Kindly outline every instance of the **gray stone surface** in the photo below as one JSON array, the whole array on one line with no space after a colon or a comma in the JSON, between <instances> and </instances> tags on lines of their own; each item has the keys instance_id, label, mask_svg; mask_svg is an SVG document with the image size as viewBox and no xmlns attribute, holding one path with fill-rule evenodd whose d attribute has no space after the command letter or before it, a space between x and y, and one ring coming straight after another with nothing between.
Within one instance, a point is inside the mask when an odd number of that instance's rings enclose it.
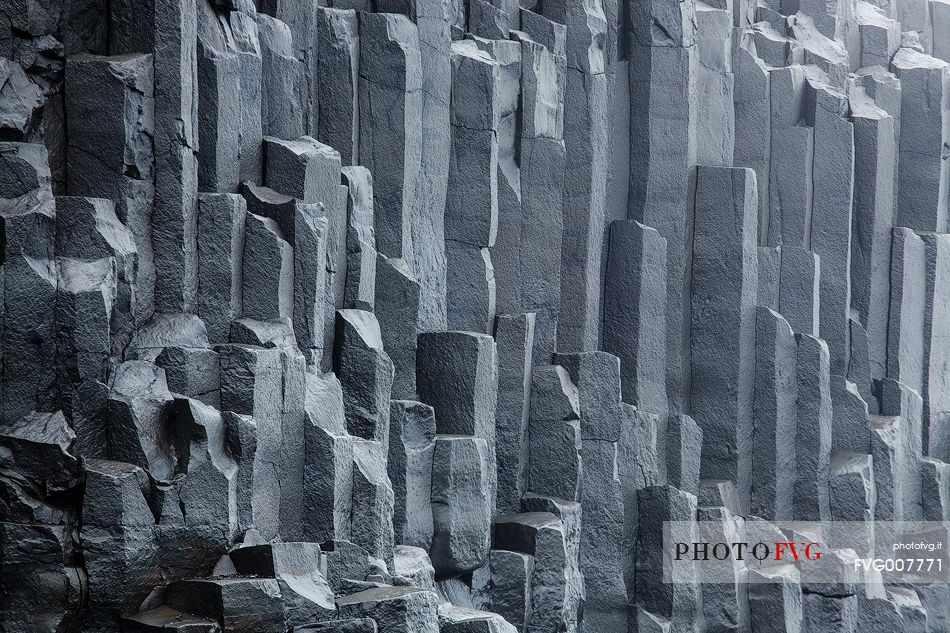
<instances>
[{"instance_id":1,"label":"gray stone surface","mask_svg":"<svg viewBox=\"0 0 950 633\"><path fill-rule=\"evenodd\" d=\"M436 431L435 415L432 407L418 402L399 400L393 400L391 404L388 470L395 497L394 522L396 543L427 548L432 540L432 524L431 489L434 446Z\"/></svg>"},{"instance_id":2,"label":"gray stone surface","mask_svg":"<svg viewBox=\"0 0 950 633\"><path fill-rule=\"evenodd\" d=\"M704 478L740 479L742 455L747 455L751 447L753 378L756 359L755 340L755 303L752 299L757 287L758 253L756 249L757 232L756 189L755 173L750 169L704 168L698 169L694 229L692 283L691 396L693 416L707 441L703 457L702 474Z\"/></svg>"},{"instance_id":3,"label":"gray stone surface","mask_svg":"<svg viewBox=\"0 0 950 633\"><path fill-rule=\"evenodd\" d=\"M854 558L870 554L872 520L947 520L950 512L950 346L942 328L948 316L950 173L950 13L947 0L734 0L375 0L12 0L0 8L0 619L0 631L104 632L599 633L731 631L944 631L948 619L946 586L928 579L854 573ZM663 523L678 521L691 541L822 540L807 529L781 530L778 520L856 522L815 561L685 561L674 584L664 579Z\"/></svg>"},{"instance_id":4,"label":"gray stone surface","mask_svg":"<svg viewBox=\"0 0 950 633\"><path fill-rule=\"evenodd\" d=\"M666 352L666 327L664 313L667 291L667 243L656 230L636 222L624 220L611 222L606 271L603 340L604 350L620 358L624 401L661 415L667 410L666 393L666 366L663 360Z\"/></svg>"}]
</instances>

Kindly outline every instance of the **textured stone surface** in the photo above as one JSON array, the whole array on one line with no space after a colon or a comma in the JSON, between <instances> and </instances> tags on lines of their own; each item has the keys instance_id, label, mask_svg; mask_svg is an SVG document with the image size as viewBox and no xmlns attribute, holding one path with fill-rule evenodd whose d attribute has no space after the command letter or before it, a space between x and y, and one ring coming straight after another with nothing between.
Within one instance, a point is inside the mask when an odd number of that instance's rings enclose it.
<instances>
[{"instance_id":1,"label":"textured stone surface","mask_svg":"<svg viewBox=\"0 0 950 633\"><path fill-rule=\"evenodd\" d=\"M950 4L945 0L838 1L552 0L9 0L0 7L0 591L0 632L324 633L601 633L731 631L944 631L948 621L946 586L929 580L854 574L853 558L869 554L871 521L950 519L950 240ZM687 561L674 584L664 578L663 522L680 521L691 540L739 541L816 539L751 518L855 522L845 542L830 543L819 561ZM812 581L815 567L833 574L831 584Z\"/></svg>"}]
</instances>

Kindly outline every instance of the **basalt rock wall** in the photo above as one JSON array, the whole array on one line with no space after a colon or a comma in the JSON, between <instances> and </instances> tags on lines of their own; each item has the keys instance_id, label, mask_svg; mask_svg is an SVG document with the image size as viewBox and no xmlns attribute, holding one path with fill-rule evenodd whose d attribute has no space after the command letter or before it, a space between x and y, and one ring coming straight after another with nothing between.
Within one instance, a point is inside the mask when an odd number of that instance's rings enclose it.
<instances>
[{"instance_id":1,"label":"basalt rock wall","mask_svg":"<svg viewBox=\"0 0 950 633\"><path fill-rule=\"evenodd\" d=\"M950 3L943 0L46 0L0 0L0 631L7 633L397 633L601 633L811 631L945 632L950 626L948 585L860 583L843 563L826 585L807 582L793 563L735 564L733 583L704 583L700 568L673 585L663 582L663 522L719 522L724 539L743 539L744 516L770 521L950 521L950 110Z\"/></svg>"}]
</instances>

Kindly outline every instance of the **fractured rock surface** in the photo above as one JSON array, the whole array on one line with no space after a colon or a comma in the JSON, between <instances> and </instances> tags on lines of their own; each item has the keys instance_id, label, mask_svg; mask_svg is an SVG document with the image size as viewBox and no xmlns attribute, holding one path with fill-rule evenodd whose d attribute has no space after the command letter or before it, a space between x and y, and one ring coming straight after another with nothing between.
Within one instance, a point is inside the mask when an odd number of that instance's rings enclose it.
<instances>
[{"instance_id":1,"label":"fractured rock surface","mask_svg":"<svg viewBox=\"0 0 950 633\"><path fill-rule=\"evenodd\" d=\"M946 631L950 625L947 585L853 572L853 558L867 554L880 520L950 522L950 162L950 3L946 0L375 0L0 0L0 633L589 633L810 631ZM813 538L781 532L771 521L853 521L852 541L825 553L818 583L803 562L753 561L679 567L673 584L664 579L663 522L674 521L695 541L701 521L721 540Z\"/></svg>"}]
</instances>

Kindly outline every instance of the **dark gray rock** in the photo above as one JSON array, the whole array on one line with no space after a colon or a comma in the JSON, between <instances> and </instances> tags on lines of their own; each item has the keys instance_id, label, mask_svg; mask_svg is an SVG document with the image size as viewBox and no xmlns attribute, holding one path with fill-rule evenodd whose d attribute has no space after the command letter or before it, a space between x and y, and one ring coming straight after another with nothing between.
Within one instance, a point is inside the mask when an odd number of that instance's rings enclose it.
<instances>
[{"instance_id":1,"label":"dark gray rock","mask_svg":"<svg viewBox=\"0 0 950 633\"><path fill-rule=\"evenodd\" d=\"M165 596L168 606L183 612L212 619L222 624L224 630L246 633L254 631L278 632L287 630L287 625L279 582L272 578L217 578L209 579L180 581L169 585Z\"/></svg>"},{"instance_id":2,"label":"dark gray rock","mask_svg":"<svg viewBox=\"0 0 950 633\"><path fill-rule=\"evenodd\" d=\"M409 260L413 248L410 223L415 211L421 156L422 75L417 27L407 17L393 14L379 14L360 12L359 17L360 45L359 75L360 129L366 132L359 135L359 162L372 171L374 179L373 189L376 224L377 249L387 256Z\"/></svg>"},{"instance_id":3,"label":"dark gray rock","mask_svg":"<svg viewBox=\"0 0 950 633\"><path fill-rule=\"evenodd\" d=\"M317 93L323 97L320 103L318 123L315 135L320 141L339 150L343 165L355 165L359 163L359 128L358 91L359 45L358 22L356 11L349 9L319 7L316 11L316 22L318 49L317 62Z\"/></svg>"},{"instance_id":4,"label":"dark gray rock","mask_svg":"<svg viewBox=\"0 0 950 633\"><path fill-rule=\"evenodd\" d=\"M439 631L437 603L436 595L429 591L413 587L376 587L337 599L337 604L340 615L351 617L368 616L375 620L379 631L412 631L422 633L435 633Z\"/></svg>"},{"instance_id":5,"label":"dark gray rock","mask_svg":"<svg viewBox=\"0 0 950 633\"><path fill-rule=\"evenodd\" d=\"M620 358L623 400L659 415L667 411L665 351L666 345L666 325L664 314L667 290L667 243L656 230L636 222L624 220L611 223L606 267L603 336L604 350Z\"/></svg>"},{"instance_id":6,"label":"dark gray rock","mask_svg":"<svg viewBox=\"0 0 950 633\"><path fill-rule=\"evenodd\" d=\"M287 542L237 547L230 552L229 557L238 573L242 575L276 579L285 608L286 620L289 626L300 626L309 622L323 619L335 609L333 593L320 570L321 560L320 547L314 543Z\"/></svg>"},{"instance_id":7,"label":"dark gray rock","mask_svg":"<svg viewBox=\"0 0 950 633\"><path fill-rule=\"evenodd\" d=\"M308 540L319 541L348 539L350 532L350 514L352 503L353 440L346 430L343 395L339 380L332 374L307 373L306 388L304 440L305 450L303 511L305 531Z\"/></svg>"},{"instance_id":8,"label":"dark gray rock","mask_svg":"<svg viewBox=\"0 0 950 633\"><path fill-rule=\"evenodd\" d=\"M272 219L250 213L246 215L242 278L242 314L252 319L263 320L292 316L294 297L294 272L293 249L279 225Z\"/></svg>"},{"instance_id":9,"label":"dark gray rock","mask_svg":"<svg viewBox=\"0 0 950 633\"><path fill-rule=\"evenodd\" d=\"M416 381L417 347L417 319L419 311L420 293L419 283L412 275L405 260L387 258L373 251L374 269L371 274L374 279L373 297L374 312L378 321L383 344L393 363L395 373L393 380L393 396L399 398L415 398L417 390Z\"/></svg>"},{"instance_id":10,"label":"dark gray rock","mask_svg":"<svg viewBox=\"0 0 950 633\"><path fill-rule=\"evenodd\" d=\"M703 453L702 477L738 481L741 456L749 451L752 432L752 401L754 366L756 361L754 296L757 290L758 253L756 249L757 229L755 173L749 169L710 168L702 167L698 169L693 252L691 320L692 413L706 440ZM728 334L724 336L723 327L728 327Z\"/></svg>"},{"instance_id":11,"label":"dark gray rock","mask_svg":"<svg viewBox=\"0 0 950 633\"><path fill-rule=\"evenodd\" d=\"M242 197L232 194L214 194L202 193L198 199L198 230L201 237L198 246L198 313L208 329L210 342L217 343L227 341L231 321L243 313L242 294L245 242L246 203ZM252 257L260 257L258 253L252 253Z\"/></svg>"},{"instance_id":12,"label":"dark gray rock","mask_svg":"<svg viewBox=\"0 0 950 633\"><path fill-rule=\"evenodd\" d=\"M384 350L379 325L373 313L360 310L342 310L337 313L337 335L334 353L334 368L340 379L343 389L347 429L355 436L365 439L386 442L389 435L389 404L394 374L393 363Z\"/></svg>"},{"instance_id":13,"label":"dark gray rock","mask_svg":"<svg viewBox=\"0 0 950 633\"><path fill-rule=\"evenodd\" d=\"M530 399L532 355L534 328L534 313L519 315L501 315L496 318L494 334L498 358L498 387L495 418L496 450L496 473L498 488L496 503L498 514L510 514L520 509L520 499L527 487L529 451L528 442L528 422Z\"/></svg>"},{"instance_id":14,"label":"dark gray rock","mask_svg":"<svg viewBox=\"0 0 950 633\"><path fill-rule=\"evenodd\" d=\"M577 389L566 370L558 366L542 366L533 368L529 421L528 425L529 461L527 489L537 494L548 495L572 501L579 501L582 487L582 447Z\"/></svg>"}]
</instances>

